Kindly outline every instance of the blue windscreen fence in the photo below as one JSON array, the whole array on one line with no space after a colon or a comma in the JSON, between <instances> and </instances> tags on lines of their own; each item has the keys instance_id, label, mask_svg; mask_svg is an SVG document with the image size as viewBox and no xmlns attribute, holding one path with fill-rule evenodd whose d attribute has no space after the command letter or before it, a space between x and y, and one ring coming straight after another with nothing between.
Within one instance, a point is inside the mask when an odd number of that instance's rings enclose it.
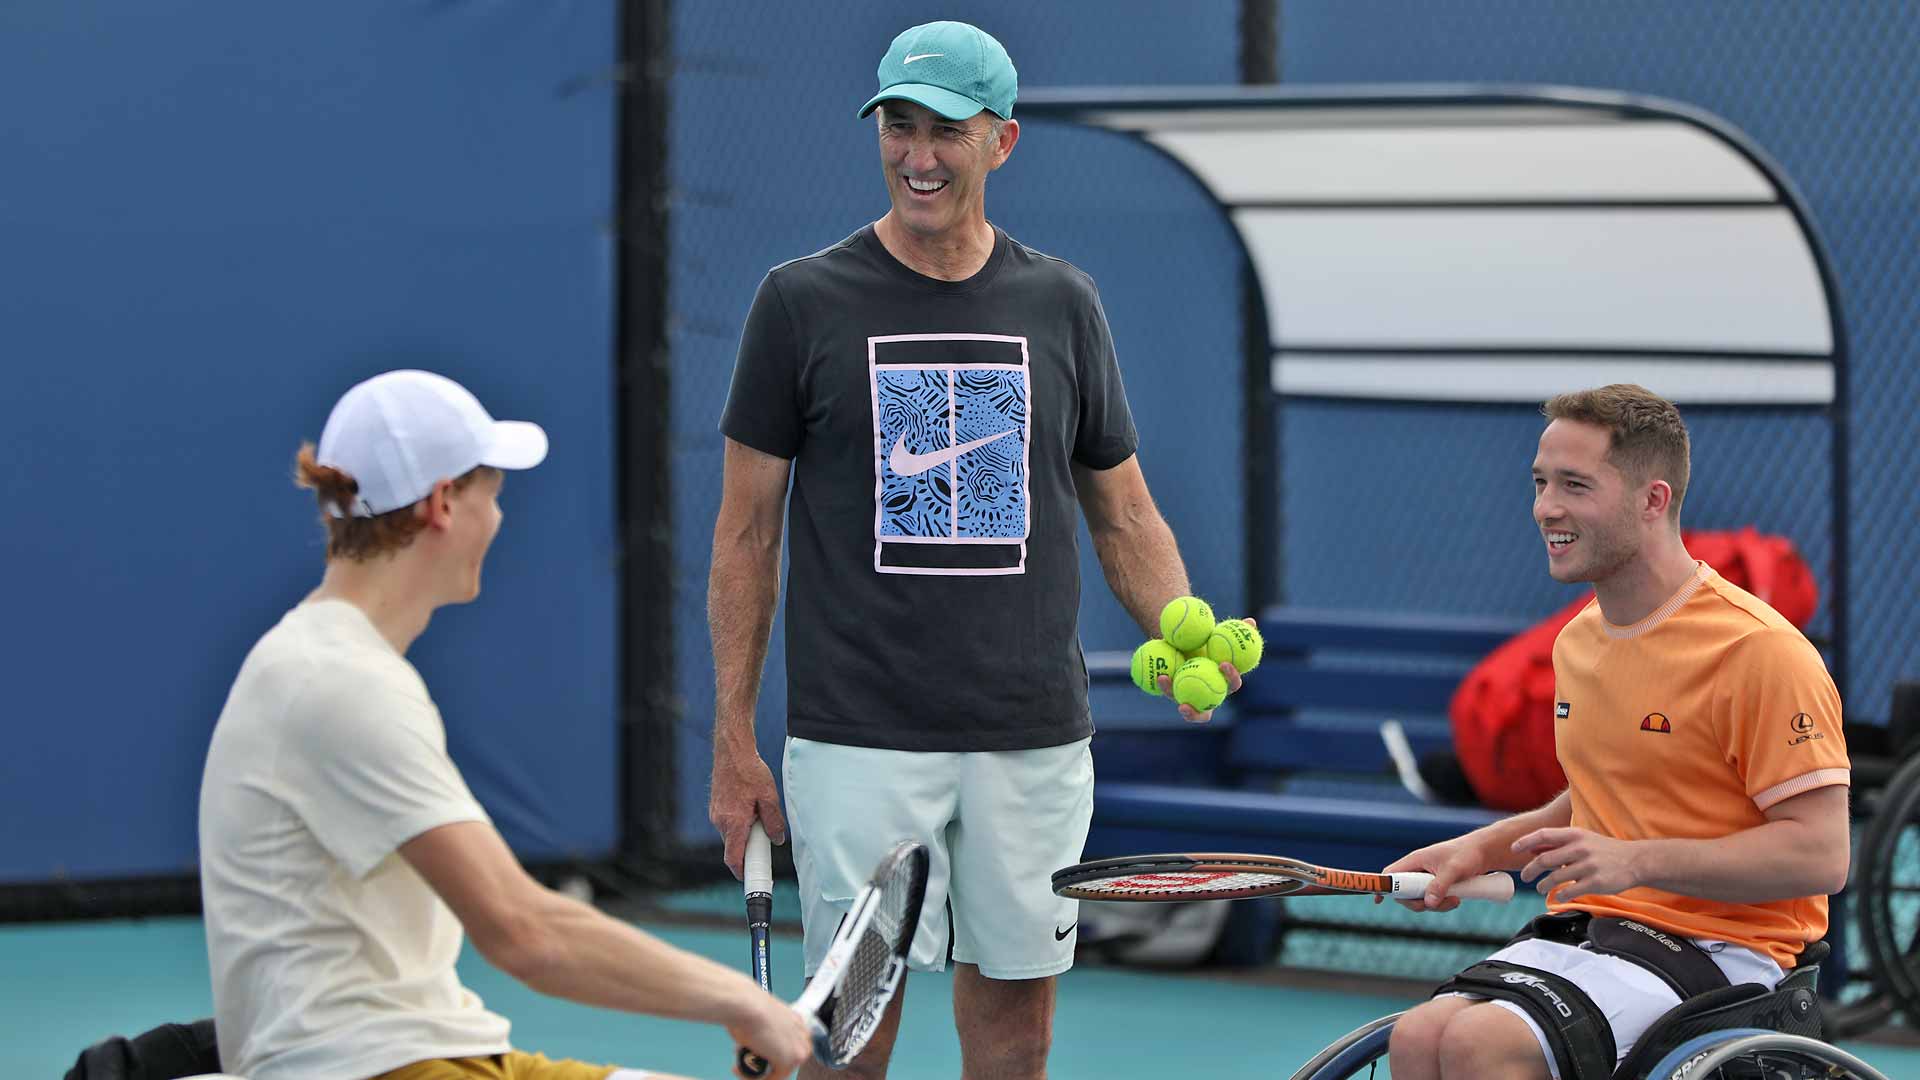
<instances>
[{"instance_id":1,"label":"blue windscreen fence","mask_svg":"<svg viewBox=\"0 0 1920 1080\"><path fill-rule=\"evenodd\" d=\"M0 754L0 884L193 873L197 793L209 734L246 649L319 580L325 548L312 497L289 483L296 446L317 437L332 402L355 381L396 366L434 369L467 384L497 415L540 421L553 437L548 463L505 484L505 518L477 605L443 611L411 653L446 716L451 752L509 840L525 858L600 858L618 837L614 423L611 390L616 14L612 0L559 4L410 2L111 4L90 0L18 0L0 9L0 351L7 375L0 406L7 451L0 459L0 656L5 656L7 752Z\"/></svg>"},{"instance_id":2,"label":"blue windscreen fence","mask_svg":"<svg viewBox=\"0 0 1920 1080\"><path fill-rule=\"evenodd\" d=\"M1920 507L1920 440L1915 437L1914 404L1920 397L1920 365L1912 362L1920 299L1919 144L1904 135L1920 112L1920 8L1898 3L1812 5L1783 0L1673 4L1647 0L1594 4L1570 0L1458 0L1443 6L1400 0L1284 3L1279 66L1287 84L1423 82L1546 82L1608 88L1684 101L1724 118L1763 147L1803 195L1831 261L1848 335L1851 514L1848 582L1827 576L1828 440L1818 420L1786 412L1704 410L1688 417L1695 435L1694 486L1685 503L1689 525L1705 528L1751 525L1792 538L1819 575L1823 593L1848 592L1848 685L1842 687L1850 719L1884 721L1895 681L1920 677L1920 617L1902 544ZM1537 422L1527 409L1461 409L1405 436L1404 409L1304 402L1287 405L1285 452L1297 455L1332 433L1361 440L1360 453L1379 454L1379 438L1408 439L1416 453L1391 455L1410 470L1393 513L1463 538L1423 582L1368 578L1353 598L1370 606L1482 612L1544 609L1558 593L1533 566L1518 561L1529 549L1524 487L1460 485L1462 475L1524 477L1510 466ZM1328 576L1330 544L1350 542L1363 518L1353 503L1328 503L1329 485L1288 465L1287 519L1303 528L1288 535L1288 581L1302 601L1327 599L1340 585ZM1362 558L1371 562L1389 554L1385 540L1369 540ZM1824 599L1814 631L1829 631Z\"/></svg>"},{"instance_id":3,"label":"blue windscreen fence","mask_svg":"<svg viewBox=\"0 0 1920 1080\"><path fill-rule=\"evenodd\" d=\"M616 1L346 0L317 7L19 0L0 9L0 350L9 378L1 394L0 643L11 745L0 757L0 883L191 873L199 771L214 718L247 647L318 580L323 547L311 500L288 483L293 451L352 382L393 366L430 367L463 381L499 414L541 421L554 437L548 463L507 483L504 526L478 604L443 612L412 653L446 715L453 755L515 849L529 859L600 859L622 842L620 470L662 471L673 595L647 616L672 626L669 844L705 846L713 672L704 605L722 442L716 428L744 313L767 268L837 242L887 208L871 124L854 118L891 36L917 21L966 17L1005 41L1027 87L1229 85L1238 77L1237 5L852 2L785 6L734 0L670 3L666 43L668 451L663 461L619 461L615 239L620 18ZM1920 622L1896 556L1920 483L1911 416L1920 366L1910 362L1920 268L1912 140L1898 137L1915 106L1920 14L1896 5L1579 3L1463 0L1442 11L1406 0L1283 3L1279 70L1285 83L1551 82L1655 94L1712 110L1752 136L1802 189L1833 260L1852 344L1853 571L1850 619L1852 712L1882 716L1891 680L1920 672ZM1248 501L1241 468L1244 280L1231 225L1190 175L1130 137L1035 118L988 190L988 215L1026 243L1080 265L1100 285L1142 437L1141 462L1200 591L1237 611L1274 598L1244 594ZM1539 420L1522 405L1436 405L1289 399L1278 405L1280 594L1295 604L1471 614L1542 615L1569 597L1540 570L1522 477ZM1756 527L1792 537L1815 568L1827 565L1830 435L1819 420L1790 411L1704 409L1690 417L1698 441L1689 524ZM1082 536L1083 642L1089 650L1131 648L1139 633L1110 597ZM778 625L758 717L763 753L777 764L785 709Z\"/></svg>"}]
</instances>

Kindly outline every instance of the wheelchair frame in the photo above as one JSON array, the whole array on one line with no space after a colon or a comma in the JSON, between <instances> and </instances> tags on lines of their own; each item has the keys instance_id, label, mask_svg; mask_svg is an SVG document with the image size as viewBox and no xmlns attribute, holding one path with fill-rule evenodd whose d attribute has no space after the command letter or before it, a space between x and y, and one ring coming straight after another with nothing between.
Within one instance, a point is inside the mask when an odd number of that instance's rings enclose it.
<instances>
[{"instance_id":1,"label":"wheelchair frame","mask_svg":"<svg viewBox=\"0 0 1920 1080\"><path fill-rule=\"evenodd\" d=\"M1760 1071L1780 1064L1798 1067L1803 1078L1844 1076L1859 1080L1888 1080L1884 1075L1854 1056L1814 1037L1746 1026L1756 1016L1792 1017L1812 1008L1814 1025L1818 1023L1818 1006L1814 998L1823 950L1810 947L1806 962L1771 991L1701 1010L1699 998L1679 1003L1648 1028L1633 1052L1620 1062L1611 1080L1706 1080L1710 1078L1793 1075ZM1402 1013L1392 1014L1363 1025L1334 1042L1292 1074L1292 1080L1341 1080L1372 1076L1374 1065L1386 1056L1393 1026ZM1726 1026L1688 1034L1685 1029L1710 1021L1714 1013L1737 1013ZM1650 1067L1646 1060L1653 1055L1646 1047L1668 1047ZM1753 1067L1751 1072L1739 1070L1742 1064Z\"/></svg>"}]
</instances>

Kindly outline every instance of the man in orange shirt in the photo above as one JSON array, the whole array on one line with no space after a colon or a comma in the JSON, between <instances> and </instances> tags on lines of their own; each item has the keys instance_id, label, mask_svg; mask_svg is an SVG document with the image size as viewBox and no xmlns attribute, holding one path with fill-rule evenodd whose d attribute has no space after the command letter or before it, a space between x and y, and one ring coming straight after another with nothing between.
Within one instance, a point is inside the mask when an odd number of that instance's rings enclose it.
<instances>
[{"instance_id":1,"label":"man in orange shirt","mask_svg":"<svg viewBox=\"0 0 1920 1080\"><path fill-rule=\"evenodd\" d=\"M1689 555L1680 538L1680 510L1689 477L1689 436L1675 406L1638 386L1613 385L1550 399L1533 469L1534 518L1547 548L1549 572L1558 582L1593 582L1596 600L1563 629L1555 643L1556 752L1570 787L1545 806L1409 854L1387 869L1431 871L1436 878L1416 910L1450 910L1459 901L1442 898L1452 882L1491 870L1516 870L1548 896L1549 915L1396 1022L1389 1047L1395 1080L1576 1080L1607 1075L1658 1017L1686 998L1729 983L1777 984L1804 947L1827 932L1827 894L1843 888L1848 870L1847 761L1839 696L1818 652L1788 621Z\"/></svg>"}]
</instances>

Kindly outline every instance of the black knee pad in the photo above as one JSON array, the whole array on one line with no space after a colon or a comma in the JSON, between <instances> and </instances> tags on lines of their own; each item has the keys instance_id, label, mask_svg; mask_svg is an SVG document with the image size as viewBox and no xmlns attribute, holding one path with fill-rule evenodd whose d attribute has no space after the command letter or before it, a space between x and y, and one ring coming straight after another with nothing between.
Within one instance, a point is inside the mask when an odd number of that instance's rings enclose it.
<instances>
[{"instance_id":1,"label":"black knee pad","mask_svg":"<svg viewBox=\"0 0 1920 1080\"><path fill-rule=\"evenodd\" d=\"M1491 960L1473 965L1440 987L1435 995L1457 992L1517 1005L1535 1020L1547 1037L1562 1080L1608 1080L1613 1074L1616 1052L1613 1034L1604 1014L1581 988L1557 974L1526 966Z\"/></svg>"}]
</instances>

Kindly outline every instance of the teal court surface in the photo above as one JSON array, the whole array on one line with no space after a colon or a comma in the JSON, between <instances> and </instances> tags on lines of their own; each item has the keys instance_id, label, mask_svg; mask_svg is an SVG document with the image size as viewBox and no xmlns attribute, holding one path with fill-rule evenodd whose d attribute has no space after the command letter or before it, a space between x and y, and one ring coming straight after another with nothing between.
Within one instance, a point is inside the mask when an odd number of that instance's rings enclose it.
<instances>
[{"instance_id":1,"label":"teal court surface","mask_svg":"<svg viewBox=\"0 0 1920 1080\"><path fill-rule=\"evenodd\" d=\"M1404 997L1344 992L1300 982L1282 987L1256 980L1082 966L1063 977L1051 1074L1059 1079L1228 1075L1285 1077L1325 1044L1358 1024L1413 1003ZM0 1076L10 1080L60 1077L85 1045L111 1034L130 1034L169 1020L189 1020L210 1014L211 1002L201 924L191 917L0 927ZM461 965L462 978L494 1009L512 1019L515 1046L550 1054L716 1078L728 1076L732 1049L720 1029L597 1010L540 996L499 973L469 950ZM917 974L909 978L908 1009L891 1076L904 1080L950 1080L958 1076L958 1049L952 1030L948 976ZM647 926L673 943L734 966L745 960L744 933L675 923ZM1847 1047L1893 1077L1920 1076L1920 1050L1850 1042ZM773 943L776 990L791 998L801 985L798 935L778 932Z\"/></svg>"}]
</instances>

